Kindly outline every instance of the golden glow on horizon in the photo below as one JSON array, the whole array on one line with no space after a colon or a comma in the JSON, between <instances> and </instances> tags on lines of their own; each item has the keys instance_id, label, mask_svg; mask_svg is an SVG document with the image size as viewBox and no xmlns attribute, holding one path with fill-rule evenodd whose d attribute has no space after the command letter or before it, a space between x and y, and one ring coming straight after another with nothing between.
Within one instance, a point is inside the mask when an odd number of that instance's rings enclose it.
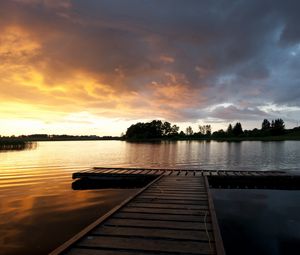
<instances>
[{"instance_id":1,"label":"golden glow on horizon","mask_svg":"<svg viewBox=\"0 0 300 255\"><path fill-rule=\"evenodd\" d=\"M0 57L5 60L0 64L0 100L0 116L1 122L0 131L1 135L40 133L55 133L113 135L120 135L130 124L143 119L151 119L151 115L155 113L156 117L169 116L174 117L170 110L178 109L193 101L194 96L188 89L183 78L170 73L164 74L166 80L165 84L154 82L148 86L149 93L140 93L134 90L128 91L116 88L106 83L101 83L101 78L82 70L71 70L70 76L55 77L49 76L46 63L40 60L39 56L43 53L43 45L36 40L30 33L18 26L8 26L0 36ZM126 78L122 70L117 69L122 73L114 80L120 83ZM171 62L175 60L165 57L162 61Z\"/></svg>"},{"instance_id":2,"label":"golden glow on horizon","mask_svg":"<svg viewBox=\"0 0 300 255\"><path fill-rule=\"evenodd\" d=\"M133 78L129 75L130 71L123 67L115 67L112 71L108 70L96 72L83 67L75 67L70 63L57 62L56 55L47 55L47 40L54 40L57 35L45 34L45 38L38 35L34 31L19 25L10 25L3 28L0 35L0 135L17 135L37 133L60 134L72 134L119 135L127 129L130 125L139 121L148 121L154 119L160 119L170 121L175 124L174 120L178 120L183 131L190 124L196 132L198 124L180 121L185 118L180 110L201 107L205 101L204 93L205 85L200 89L192 88L184 74L163 70L147 71L141 70L141 74L134 73ZM157 60L167 66L177 62L173 56L158 54ZM137 85L127 85L136 82L143 76L149 77L145 81L141 78L141 88ZM197 67L202 76L206 76L206 71ZM216 129L225 127L216 123ZM109 60L98 59L100 62Z\"/></svg>"}]
</instances>

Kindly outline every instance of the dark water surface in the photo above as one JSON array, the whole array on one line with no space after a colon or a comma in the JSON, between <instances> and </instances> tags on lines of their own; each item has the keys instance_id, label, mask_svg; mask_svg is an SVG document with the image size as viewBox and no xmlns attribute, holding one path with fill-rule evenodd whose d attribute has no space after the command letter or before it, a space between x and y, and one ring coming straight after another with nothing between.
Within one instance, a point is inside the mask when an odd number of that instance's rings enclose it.
<instances>
[{"instance_id":1,"label":"dark water surface","mask_svg":"<svg viewBox=\"0 0 300 255\"><path fill-rule=\"evenodd\" d=\"M288 255L299 254L300 242L300 191L282 190L241 190L218 189L213 190L214 202L215 207L223 240L227 255L269 255Z\"/></svg>"},{"instance_id":2,"label":"dark water surface","mask_svg":"<svg viewBox=\"0 0 300 255\"><path fill-rule=\"evenodd\" d=\"M241 142L237 143L192 141L149 143L130 143L119 141L72 141L68 142L39 142L36 149L30 150L0 152L0 254L46 254L58 245L95 220L132 193L132 190L95 190L75 191L71 189L71 174L75 171L95 166L120 167L142 167L167 168L241 170L286 170L296 172L300 169L300 142L295 141L277 142Z\"/></svg>"}]
</instances>

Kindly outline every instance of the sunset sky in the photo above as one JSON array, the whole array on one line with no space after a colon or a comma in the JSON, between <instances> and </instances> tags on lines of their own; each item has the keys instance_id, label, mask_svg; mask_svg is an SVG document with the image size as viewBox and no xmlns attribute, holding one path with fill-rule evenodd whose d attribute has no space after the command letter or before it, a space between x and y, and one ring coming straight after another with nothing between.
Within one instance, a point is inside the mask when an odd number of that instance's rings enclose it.
<instances>
[{"instance_id":1,"label":"sunset sky","mask_svg":"<svg viewBox=\"0 0 300 255\"><path fill-rule=\"evenodd\" d=\"M38 133L59 134L71 134L120 135L130 124L159 118L178 124L183 131L187 125L192 125L196 131L197 124L211 124L214 130L227 127L228 123L242 122L244 128L259 127L263 119L283 118L287 127L297 126L300 122L300 0L270 1L258 0L240 1L222 0L216 1L180 0L14 0L0 0L0 135L14 135Z\"/></svg>"}]
</instances>

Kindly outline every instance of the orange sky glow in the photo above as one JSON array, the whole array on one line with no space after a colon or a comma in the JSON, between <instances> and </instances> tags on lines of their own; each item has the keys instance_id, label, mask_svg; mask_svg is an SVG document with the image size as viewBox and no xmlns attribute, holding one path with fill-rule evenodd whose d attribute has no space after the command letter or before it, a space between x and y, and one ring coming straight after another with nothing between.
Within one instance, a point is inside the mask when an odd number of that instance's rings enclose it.
<instances>
[{"instance_id":1,"label":"orange sky glow","mask_svg":"<svg viewBox=\"0 0 300 255\"><path fill-rule=\"evenodd\" d=\"M231 55L217 59L219 55L207 54L206 49L213 47L215 34L199 30L198 34L180 23L180 18L166 17L166 21L160 17L150 19L154 12L144 17L142 11L132 12L107 4L90 1L93 5L79 1L61 0L14 0L0 2L0 135L16 135L37 133L87 135L120 135L133 123L155 119L166 120L179 125L183 131L187 125L192 125L196 131L198 124L212 124L214 130L225 127L231 122L245 120L246 127L255 127L264 118L271 118L279 113L293 124L299 116L300 108L296 105L289 105L284 102L280 105L274 101L275 95L271 95L268 86L268 74L255 70L248 71L240 70L239 80L227 70L229 64L219 67L225 58L238 59L243 52L232 51ZM103 10L102 16L92 9ZM261 100L264 96L269 96L271 100ZM293 56L299 52L294 48ZM172 31L176 23L178 28Z\"/></svg>"}]
</instances>

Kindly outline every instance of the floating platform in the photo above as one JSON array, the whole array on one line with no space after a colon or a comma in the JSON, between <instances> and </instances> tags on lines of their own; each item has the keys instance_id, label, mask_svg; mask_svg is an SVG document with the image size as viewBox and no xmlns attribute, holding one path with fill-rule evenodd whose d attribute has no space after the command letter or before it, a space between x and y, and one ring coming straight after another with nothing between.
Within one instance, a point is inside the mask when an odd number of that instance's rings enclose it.
<instances>
[{"instance_id":1,"label":"floating platform","mask_svg":"<svg viewBox=\"0 0 300 255\"><path fill-rule=\"evenodd\" d=\"M90 181L101 184L104 188L115 187L125 182L129 182L134 187L142 180L146 184L142 187L132 196L83 230L50 254L87 255L168 255L172 254L177 255L183 254L224 255L225 252L210 190L209 178L217 177L218 181L214 183L219 187L222 183L221 179L228 178L235 181L242 177L259 179L268 177L277 178L286 176L285 172L279 171L221 171L199 170L151 169L113 168L96 168L74 173L73 178L86 183Z\"/></svg>"}]
</instances>

